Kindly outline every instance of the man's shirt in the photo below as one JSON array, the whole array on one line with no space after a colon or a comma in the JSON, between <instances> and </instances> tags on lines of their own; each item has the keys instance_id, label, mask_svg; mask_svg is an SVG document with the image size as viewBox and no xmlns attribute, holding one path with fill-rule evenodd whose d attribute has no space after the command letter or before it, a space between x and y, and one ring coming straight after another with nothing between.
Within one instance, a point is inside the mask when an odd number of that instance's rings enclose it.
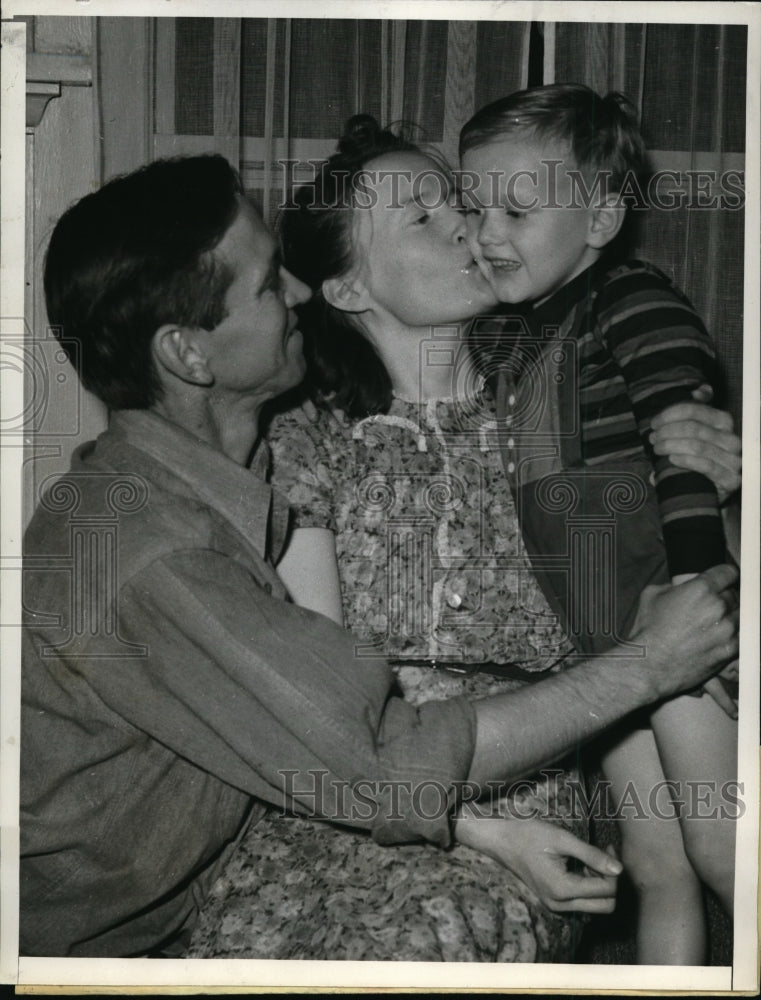
<instances>
[{"instance_id":1,"label":"man's shirt","mask_svg":"<svg viewBox=\"0 0 761 1000\"><path fill-rule=\"evenodd\" d=\"M253 813L269 802L368 829L379 843L425 838L445 846L450 840L449 813L470 766L475 736L474 708L463 698L413 707L391 693L392 675L384 659L357 657L352 637L321 615L291 605L273 568L286 537L287 507L262 479L154 413L126 410L113 415L108 432L76 453L71 471L44 495L27 533L25 547L22 754L21 952L27 954L110 956L182 951L201 901Z\"/></svg>"}]
</instances>

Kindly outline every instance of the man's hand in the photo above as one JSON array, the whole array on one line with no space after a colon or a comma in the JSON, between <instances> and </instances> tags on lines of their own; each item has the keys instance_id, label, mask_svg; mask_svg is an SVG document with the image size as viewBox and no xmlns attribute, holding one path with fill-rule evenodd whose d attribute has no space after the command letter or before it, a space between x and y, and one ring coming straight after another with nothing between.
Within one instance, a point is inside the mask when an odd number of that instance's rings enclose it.
<instances>
[{"instance_id":1,"label":"man's hand","mask_svg":"<svg viewBox=\"0 0 761 1000\"><path fill-rule=\"evenodd\" d=\"M466 805L455 823L455 834L458 840L489 855L524 881L548 909L554 912L610 913L614 910L618 875L622 872L622 866L614 857L579 839L562 827L536 819L526 819L477 816L477 803L472 810ZM569 871L569 863L580 870Z\"/></svg>"},{"instance_id":2,"label":"man's hand","mask_svg":"<svg viewBox=\"0 0 761 1000\"><path fill-rule=\"evenodd\" d=\"M734 567L723 565L711 568L688 582L674 586L646 587L641 596L636 620L631 635L631 640L645 647L644 667L658 699L696 687L708 679L721 665L725 665L736 657L738 648L737 629L738 614L737 597L732 588L739 575Z\"/></svg>"},{"instance_id":3,"label":"man's hand","mask_svg":"<svg viewBox=\"0 0 761 1000\"><path fill-rule=\"evenodd\" d=\"M677 404L666 409L652 420L653 431L650 439L656 454L667 455L675 465L699 472L713 481L722 504L741 484L741 441L733 431L733 421L730 414L711 408L708 404L714 395L708 385L697 388L692 394L697 402Z\"/></svg>"}]
</instances>

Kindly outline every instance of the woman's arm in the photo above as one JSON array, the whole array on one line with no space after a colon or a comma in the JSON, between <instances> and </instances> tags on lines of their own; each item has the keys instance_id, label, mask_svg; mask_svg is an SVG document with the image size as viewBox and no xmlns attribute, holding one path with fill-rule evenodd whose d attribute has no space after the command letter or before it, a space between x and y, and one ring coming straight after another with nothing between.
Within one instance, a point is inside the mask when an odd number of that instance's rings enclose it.
<instances>
[{"instance_id":1,"label":"woman's arm","mask_svg":"<svg viewBox=\"0 0 761 1000\"><path fill-rule=\"evenodd\" d=\"M327 528L305 527L294 529L286 549L277 567L277 572L288 590L293 601L298 605L323 614L343 627L343 616L340 583L334 533Z\"/></svg>"}]
</instances>

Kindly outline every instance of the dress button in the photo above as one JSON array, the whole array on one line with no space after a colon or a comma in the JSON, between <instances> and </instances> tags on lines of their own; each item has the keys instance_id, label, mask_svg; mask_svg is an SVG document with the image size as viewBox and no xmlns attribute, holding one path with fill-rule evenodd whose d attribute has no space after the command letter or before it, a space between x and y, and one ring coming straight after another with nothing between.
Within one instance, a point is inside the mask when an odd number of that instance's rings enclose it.
<instances>
[{"instance_id":1,"label":"dress button","mask_svg":"<svg viewBox=\"0 0 761 1000\"><path fill-rule=\"evenodd\" d=\"M514 438L510 437L507 441L507 447L509 448L513 448L515 443Z\"/></svg>"},{"instance_id":2,"label":"dress button","mask_svg":"<svg viewBox=\"0 0 761 1000\"><path fill-rule=\"evenodd\" d=\"M507 465L507 470L510 474L514 473L515 469L515 463L511 462L510 461Z\"/></svg>"},{"instance_id":3,"label":"dress button","mask_svg":"<svg viewBox=\"0 0 761 1000\"><path fill-rule=\"evenodd\" d=\"M271 584L269 582L265 582L262 586L262 588L267 594L271 594L273 589Z\"/></svg>"},{"instance_id":4,"label":"dress button","mask_svg":"<svg viewBox=\"0 0 761 1000\"><path fill-rule=\"evenodd\" d=\"M508 398L508 405L512 407L513 406L514 406L516 402L516 398L514 394L511 394Z\"/></svg>"},{"instance_id":5,"label":"dress button","mask_svg":"<svg viewBox=\"0 0 761 1000\"><path fill-rule=\"evenodd\" d=\"M447 602L450 607L455 610L459 609L462 604L462 598L458 593L453 593L448 597Z\"/></svg>"}]
</instances>

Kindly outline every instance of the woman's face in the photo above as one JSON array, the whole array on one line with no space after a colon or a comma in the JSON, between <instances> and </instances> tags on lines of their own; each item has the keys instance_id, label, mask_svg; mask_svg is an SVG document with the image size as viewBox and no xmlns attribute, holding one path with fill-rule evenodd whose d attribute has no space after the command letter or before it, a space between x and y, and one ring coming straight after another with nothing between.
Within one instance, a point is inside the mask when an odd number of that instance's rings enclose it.
<instances>
[{"instance_id":1,"label":"woman's face","mask_svg":"<svg viewBox=\"0 0 761 1000\"><path fill-rule=\"evenodd\" d=\"M366 164L355 212L358 273L371 309L379 315L389 314L408 326L426 326L457 322L487 311L496 304L496 297L475 263L466 243L465 216L455 205L448 179L432 159L418 152L385 153Z\"/></svg>"}]
</instances>

